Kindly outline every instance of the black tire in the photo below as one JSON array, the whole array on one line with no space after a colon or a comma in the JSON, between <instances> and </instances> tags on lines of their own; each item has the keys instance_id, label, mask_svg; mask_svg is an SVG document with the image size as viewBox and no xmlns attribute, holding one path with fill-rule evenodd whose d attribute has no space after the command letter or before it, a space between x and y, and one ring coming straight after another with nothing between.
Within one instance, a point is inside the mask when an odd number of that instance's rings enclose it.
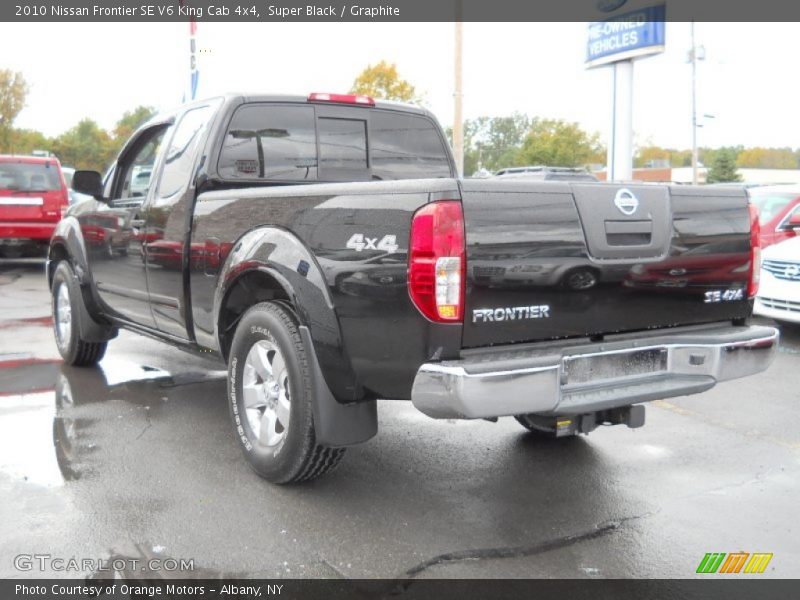
<instances>
[{"instance_id":1,"label":"black tire","mask_svg":"<svg viewBox=\"0 0 800 600\"><path fill-rule=\"evenodd\" d=\"M544 418L529 414L522 414L514 417L523 427L533 434L543 439L569 439L571 436L559 438L556 435L556 431L552 418Z\"/></svg>"},{"instance_id":2,"label":"black tire","mask_svg":"<svg viewBox=\"0 0 800 600\"><path fill-rule=\"evenodd\" d=\"M98 363L105 354L107 342L93 342L87 341L81 337L79 313L84 310L83 299L79 285L69 262L67 260L59 262L54 274L51 290L51 300L54 334L57 347L65 363L74 366L92 366ZM60 310L63 306L70 306L68 311ZM68 323L68 329L62 325Z\"/></svg>"},{"instance_id":3,"label":"black tire","mask_svg":"<svg viewBox=\"0 0 800 600\"><path fill-rule=\"evenodd\" d=\"M562 286L566 289L573 291L583 291L595 288L599 282L599 273L594 269L582 267L578 267L572 269L565 274L562 279Z\"/></svg>"},{"instance_id":4,"label":"black tire","mask_svg":"<svg viewBox=\"0 0 800 600\"><path fill-rule=\"evenodd\" d=\"M247 310L239 322L233 340L229 357L228 376L229 411L238 441L249 464L259 475L273 483L281 484L312 480L333 470L342 459L346 448L333 448L317 444L315 434L312 409L313 387L306 353L294 317L287 309L276 303L266 302L255 305ZM268 378L261 377L253 366L253 353L261 350L269 363ZM255 408L251 398L261 397L255 392L273 389L274 397L265 392L265 406ZM284 429L280 413L281 398L288 399L287 419L288 424ZM274 410L277 417L265 428L264 421L267 410ZM245 384L251 401L250 408L245 407ZM253 428L255 423L260 423L258 432Z\"/></svg>"}]
</instances>

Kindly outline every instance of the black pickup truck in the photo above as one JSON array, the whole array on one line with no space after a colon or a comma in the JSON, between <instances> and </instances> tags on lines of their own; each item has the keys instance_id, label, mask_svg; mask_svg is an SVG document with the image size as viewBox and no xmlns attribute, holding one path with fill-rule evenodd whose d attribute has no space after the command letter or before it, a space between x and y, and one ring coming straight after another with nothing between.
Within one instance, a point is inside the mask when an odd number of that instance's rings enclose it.
<instances>
[{"instance_id":1,"label":"black pickup truck","mask_svg":"<svg viewBox=\"0 0 800 600\"><path fill-rule=\"evenodd\" d=\"M410 399L416 408L434 418L490 419L511 415L534 434L555 438L589 432L601 424L643 425L645 401L701 392L723 381L763 371L773 359L779 336L774 328L748 324L759 273L758 225L745 191L725 188L530 181L523 178L459 179L441 128L427 110L358 96L313 94L308 97L231 95L191 104L151 120L131 137L104 179L97 172L76 171L72 187L95 198L72 207L51 238L47 274L52 293L56 343L67 364L89 366L98 362L121 327L194 351L215 353L228 364L228 403L236 437L253 469L273 483L312 479L334 468L348 446L369 440L377 431L376 399Z\"/></svg>"}]
</instances>

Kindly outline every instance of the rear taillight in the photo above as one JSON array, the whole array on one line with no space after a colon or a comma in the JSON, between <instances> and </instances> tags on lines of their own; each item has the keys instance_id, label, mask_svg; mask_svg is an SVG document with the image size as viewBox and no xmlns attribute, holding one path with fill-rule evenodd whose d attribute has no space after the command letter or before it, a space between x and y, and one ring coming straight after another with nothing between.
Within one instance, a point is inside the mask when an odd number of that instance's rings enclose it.
<instances>
[{"instance_id":1,"label":"rear taillight","mask_svg":"<svg viewBox=\"0 0 800 600\"><path fill-rule=\"evenodd\" d=\"M368 96L360 95L338 94L326 93L311 93L307 100L311 102L324 102L344 104L352 104L370 106L374 106L375 102L374 99Z\"/></svg>"},{"instance_id":2,"label":"rear taillight","mask_svg":"<svg viewBox=\"0 0 800 600\"><path fill-rule=\"evenodd\" d=\"M60 217L61 219L65 218L66 215L69 208L69 204L65 204L61 206L60 211Z\"/></svg>"},{"instance_id":3,"label":"rear taillight","mask_svg":"<svg viewBox=\"0 0 800 600\"><path fill-rule=\"evenodd\" d=\"M748 284L748 298L752 298L756 296L759 288L761 265L760 226L757 207L753 204L749 204L750 218L750 276Z\"/></svg>"},{"instance_id":4,"label":"rear taillight","mask_svg":"<svg viewBox=\"0 0 800 600\"><path fill-rule=\"evenodd\" d=\"M460 201L447 200L430 203L416 212L412 221L409 251L408 286L411 299L423 315L434 322L462 322L464 312L465 280L465 242L463 213Z\"/></svg>"}]
</instances>

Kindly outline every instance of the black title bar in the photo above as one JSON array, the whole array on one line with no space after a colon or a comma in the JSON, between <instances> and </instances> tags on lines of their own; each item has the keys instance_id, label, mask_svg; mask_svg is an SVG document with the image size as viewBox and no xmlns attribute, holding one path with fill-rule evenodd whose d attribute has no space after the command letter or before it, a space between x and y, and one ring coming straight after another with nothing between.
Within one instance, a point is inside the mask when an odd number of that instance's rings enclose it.
<instances>
[{"instance_id":1,"label":"black title bar","mask_svg":"<svg viewBox=\"0 0 800 600\"><path fill-rule=\"evenodd\" d=\"M256 600L484 600L488 599L561 600L754 600L786 599L798 596L798 580L733 579L711 578L688 580L447 580L343 580L176 579L134 579L41 579L37 580L9 579L0 580L0 596L3 600L20 599L57 600Z\"/></svg>"},{"instance_id":2,"label":"black title bar","mask_svg":"<svg viewBox=\"0 0 800 600\"><path fill-rule=\"evenodd\" d=\"M0 5L0 20L14 22L110 22L161 22L195 20L199 22L334 22L338 21L361 22L521 22L592 21L612 19L643 7L666 4L666 20L671 21L739 22L800 21L800 3L790 0L760 0L756 2L724 0L375 0L170 0L4 0Z\"/></svg>"}]
</instances>

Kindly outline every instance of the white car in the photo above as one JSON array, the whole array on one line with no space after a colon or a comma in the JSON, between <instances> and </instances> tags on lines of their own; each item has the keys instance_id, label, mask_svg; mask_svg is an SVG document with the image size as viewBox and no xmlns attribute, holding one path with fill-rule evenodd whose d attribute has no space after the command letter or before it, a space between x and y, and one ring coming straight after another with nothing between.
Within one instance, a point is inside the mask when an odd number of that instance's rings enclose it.
<instances>
[{"instance_id":1,"label":"white car","mask_svg":"<svg viewBox=\"0 0 800 600\"><path fill-rule=\"evenodd\" d=\"M761 277L759 289L754 308L754 313L760 315L783 321L800 323L800 237L796 237L763 249Z\"/></svg>"}]
</instances>

